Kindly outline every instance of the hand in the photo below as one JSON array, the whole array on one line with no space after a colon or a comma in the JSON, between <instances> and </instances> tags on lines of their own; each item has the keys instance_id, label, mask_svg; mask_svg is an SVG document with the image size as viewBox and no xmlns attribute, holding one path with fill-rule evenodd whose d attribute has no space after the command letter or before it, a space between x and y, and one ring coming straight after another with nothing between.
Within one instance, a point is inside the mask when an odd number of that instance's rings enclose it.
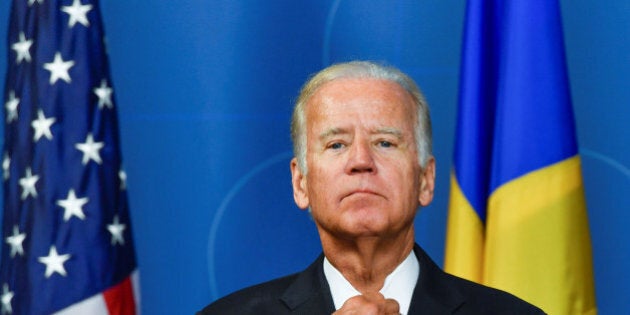
<instances>
[{"instance_id":1,"label":"hand","mask_svg":"<svg viewBox=\"0 0 630 315\"><path fill-rule=\"evenodd\" d=\"M399 315L400 313L398 302L393 299L385 299L383 295L379 293L373 294L361 295L350 298L346 301L340 309L336 311L333 315L354 315L352 314L361 315Z\"/></svg>"}]
</instances>

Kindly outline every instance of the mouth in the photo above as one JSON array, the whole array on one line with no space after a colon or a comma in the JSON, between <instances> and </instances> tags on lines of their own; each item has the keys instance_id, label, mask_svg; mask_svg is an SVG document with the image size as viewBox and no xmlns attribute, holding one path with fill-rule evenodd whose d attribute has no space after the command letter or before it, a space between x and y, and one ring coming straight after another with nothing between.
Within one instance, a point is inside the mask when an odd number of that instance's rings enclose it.
<instances>
[{"instance_id":1,"label":"mouth","mask_svg":"<svg viewBox=\"0 0 630 315\"><path fill-rule=\"evenodd\" d=\"M357 189L359 190L354 190L343 196L342 199L345 199L349 197L354 197L373 196L382 196L379 194L371 190L365 189Z\"/></svg>"},{"instance_id":2,"label":"mouth","mask_svg":"<svg viewBox=\"0 0 630 315\"><path fill-rule=\"evenodd\" d=\"M360 189L351 191L343 196L340 200L340 205L343 209L355 211L361 211L371 209L380 209L383 205L386 198L382 195L372 190Z\"/></svg>"}]
</instances>

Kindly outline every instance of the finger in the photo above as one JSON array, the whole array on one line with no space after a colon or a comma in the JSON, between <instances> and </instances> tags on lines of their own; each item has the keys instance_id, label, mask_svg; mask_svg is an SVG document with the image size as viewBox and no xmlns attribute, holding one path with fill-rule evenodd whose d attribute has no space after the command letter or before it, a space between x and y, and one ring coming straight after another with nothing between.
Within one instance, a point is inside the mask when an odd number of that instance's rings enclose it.
<instances>
[{"instance_id":1,"label":"finger","mask_svg":"<svg viewBox=\"0 0 630 315\"><path fill-rule=\"evenodd\" d=\"M379 312L386 314L399 314L400 309L399 305L397 301L393 299L385 299L382 293L378 292L366 292L363 296L369 301L378 305Z\"/></svg>"},{"instance_id":2,"label":"finger","mask_svg":"<svg viewBox=\"0 0 630 315\"><path fill-rule=\"evenodd\" d=\"M333 313L333 315L369 314L370 312L365 308L372 304L365 296L359 295L350 298L346 300L340 309ZM376 308L373 309L376 311Z\"/></svg>"},{"instance_id":3,"label":"finger","mask_svg":"<svg viewBox=\"0 0 630 315\"><path fill-rule=\"evenodd\" d=\"M399 314L400 312L400 308L399 304L396 300L392 299L385 299L383 303L382 304L382 309L384 314Z\"/></svg>"},{"instance_id":4,"label":"finger","mask_svg":"<svg viewBox=\"0 0 630 315\"><path fill-rule=\"evenodd\" d=\"M362 294L363 297L369 301L377 303L380 303L384 301L386 299L385 298L382 293L381 293L377 291L367 291Z\"/></svg>"},{"instance_id":5,"label":"finger","mask_svg":"<svg viewBox=\"0 0 630 315\"><path fill-rule=\"evenodd\" d=\"M353 297L347 300L342 307L333 314L336 315L346 314L377 315L399 315L399 305L397 301L393 299L385 299L383 295L377 292L378 293L370 293Z\"/></svg>"}]
</instances>

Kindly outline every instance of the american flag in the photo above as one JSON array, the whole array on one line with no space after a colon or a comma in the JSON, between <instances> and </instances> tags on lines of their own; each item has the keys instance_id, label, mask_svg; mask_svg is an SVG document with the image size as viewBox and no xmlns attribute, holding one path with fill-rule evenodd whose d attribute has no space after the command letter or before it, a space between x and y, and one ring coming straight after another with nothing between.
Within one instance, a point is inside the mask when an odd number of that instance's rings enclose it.
<instances>
[{"instance_id":1,"label":"american flag","mask_svg":"<svg viewBox=\"0 0 630 315\"><path fill-rule=\"evenodd\" d=\"M138 307L137 266L132 236L126 189L126 176L122 168L116 108L106 52L99 3L95 0L13 0L8 37L8 69L4 91L5 127L2 160L4 186L0 280L1 314L136 314Z\"/></svg>"}]
</instances>

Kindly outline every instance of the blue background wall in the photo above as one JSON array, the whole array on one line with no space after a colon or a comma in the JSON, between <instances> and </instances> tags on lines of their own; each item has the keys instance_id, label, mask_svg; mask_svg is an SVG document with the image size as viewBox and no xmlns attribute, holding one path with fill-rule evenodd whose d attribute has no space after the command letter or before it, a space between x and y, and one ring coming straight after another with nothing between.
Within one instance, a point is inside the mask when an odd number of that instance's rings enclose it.
<instances>
[{"instance_id":1,"label":"blue background wall","mask_svg":"<svg viewBox=\"0 0 630 315\"><path fill-rule=\"evenodd\" d=\"M387 61L413 76L425 92L432 109L438 170L437 196L433 204L423 210L417 220L417 239L439 264L443 259L449 173L451 161L464 8L463 0L381 1L303 0L248 1L242 0L191 0L179 1L132 0L102 2L116 97L118 102L124 155L141 278L144 314L190 314L214 299L243 286L302 269L319 253L320 247L314 226L306 214L293 205L288 167L291 151L288 127L292 101L306 77L329 63L357 58ZM623 0L600 1L562 0L562 4L570 77L585 179L594 252L597 299L601 314L616 314L630 310L630 271L624 267L630 259L630 201L630 125L630 2ZM0 2L0 33L5 39L10 1ZM8 44L0 41L0 84L4 85Z\"/></svg>"}]
</instances>

